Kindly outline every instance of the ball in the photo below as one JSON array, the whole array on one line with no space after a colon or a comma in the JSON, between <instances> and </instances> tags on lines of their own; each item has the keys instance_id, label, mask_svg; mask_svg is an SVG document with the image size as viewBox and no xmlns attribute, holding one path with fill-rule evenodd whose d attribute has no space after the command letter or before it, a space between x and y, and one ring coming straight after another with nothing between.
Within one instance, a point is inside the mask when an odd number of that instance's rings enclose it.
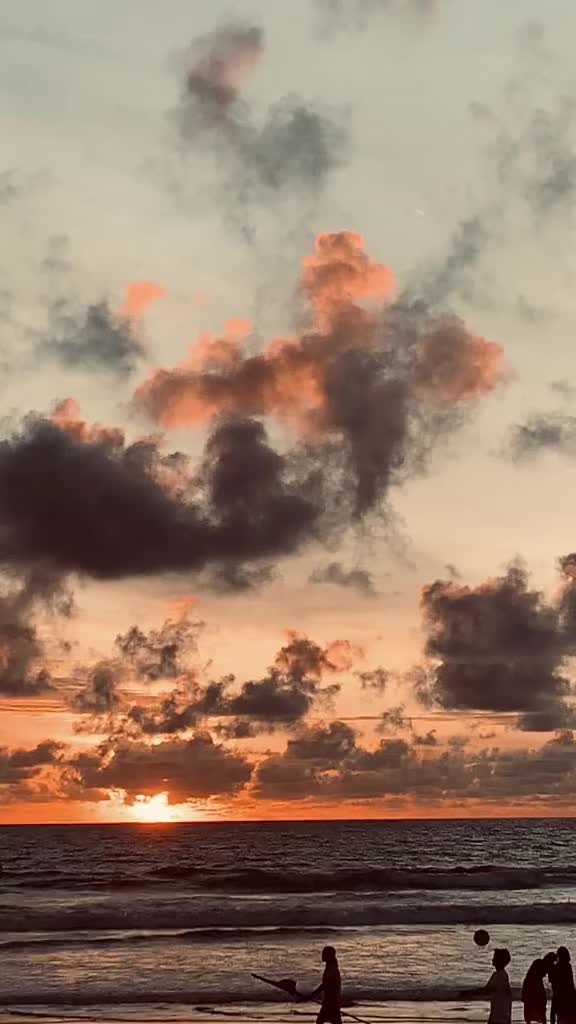
<instances>
[{"instance_id":1,"label":"ball","mask_svg":"<svg viewBox=\"0 0 576 1024\"><path fill-rule=\"evenodd\" d=\"M476 945L480 947L484 947L489 944L490 940L489 934L485 929L480 929L475 932L473 937Z\"/></svg>"}]
</instances>

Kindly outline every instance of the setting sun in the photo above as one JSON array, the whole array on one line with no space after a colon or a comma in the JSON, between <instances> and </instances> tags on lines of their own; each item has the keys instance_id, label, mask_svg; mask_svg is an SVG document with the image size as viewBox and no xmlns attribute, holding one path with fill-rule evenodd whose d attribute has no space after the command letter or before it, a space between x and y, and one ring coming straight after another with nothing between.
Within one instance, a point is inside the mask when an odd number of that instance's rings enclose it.
<instances>
[{"instance_id":1,"label":"setting sun","mask_svg":"<svg viewBox=\"0 0 576 1024\"><path fill-rule=\"evenodd\" d=\"M151 797L147 796L137 796L130 809L134 817L139 821L145 823L165 823L175 820L176 814L176 809L168 803L168 797L167 793L160 793Z\"/></svg>"}]
</instances>

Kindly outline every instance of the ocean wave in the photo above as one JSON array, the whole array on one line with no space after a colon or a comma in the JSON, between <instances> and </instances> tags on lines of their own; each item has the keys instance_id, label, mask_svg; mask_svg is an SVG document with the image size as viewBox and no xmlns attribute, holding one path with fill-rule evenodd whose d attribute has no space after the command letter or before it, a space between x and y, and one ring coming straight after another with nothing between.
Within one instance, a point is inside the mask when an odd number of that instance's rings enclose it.
<instances>
[{"instance_id":1,"label":"ocean wave","mask_svg":"<svg viewBox=\"0 0 576 1024\"><path fill-rule=\"evenodd\" d=\"M404 890L517 890L542 888L561 885L576 885L576 865L548 867L518 867L489 864L471 867L457 866L450 868L427 866L416 868L349 868L332 871L261 868L250 867L233 870L206 869L193 864L176 862L134 875L113 872L88 875L56 871L37 874L32 873L5 872L0 879L3 888L119 889L149 888L151 884L163 887L173 885L203 891L217 891L245 893L364 892L368 891L385 892Z\"/></svg>"},{"instance_id":2,"label":"ocean wave","mask_svg":"<svg viewBox=\"0 0 576 1024\"><path fill-rule=\"evenodd\" d=\"M51 907L34 906L24 909L6 905L0 907L0 933L99 931L184 932L204 930L205 941L210 941L211 935L220 940L225 929L289 929L294 932L314 928L338 929L410 925L415 926L525 924L576 924L576 902L565 902L509 905L495 904L454 904L419 906L402 906L356 900L352 902L271 904L265 901L247 906L222 903L195 909L184 905L106 905Z\"/></svg>"},{"instance_id":3,"label":"ocean wave","mask_svg":"<svg viewBox=\"0 0 576 1024\"><path fill-rule=\"evenodd\" d=\"M94 932L77 932L67 933L53 932L31 938L13 938L0 942L0 953L18 950L43 950L93 946L99 949L114 946L126 947L131 945L177 943L222 943L228 941L256 942L266 938L276 941L300 937L304 934L311 938L323 938L339 933L339 929L331 927L319 927L301 928L281 927L243 928L203 928L172 931L133 931L117 932L113 934Z\"/></svg>"}]
</instances>

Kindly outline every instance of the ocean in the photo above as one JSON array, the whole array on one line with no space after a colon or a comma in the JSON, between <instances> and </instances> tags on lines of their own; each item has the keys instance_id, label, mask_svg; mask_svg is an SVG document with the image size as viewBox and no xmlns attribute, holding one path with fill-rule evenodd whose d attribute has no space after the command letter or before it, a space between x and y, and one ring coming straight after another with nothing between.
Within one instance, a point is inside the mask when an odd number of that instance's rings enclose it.
<instances>
[{"instance_id":1,"label":"ocean","mask_svg":"<svg viewBox=\"0 0 576 1024\"><path fill-rule=\"evenodd\" d=\"M159 1020L232 1015L261 1020L312 1019L313 1006L290 1007L285 997L252 978L251 973L295 978L303 991L319 982L321 948L328 943L337 948L350 1012L369 1020L483 1020L488 1016L483 1005L460 1002L460 992L488 980L493 945L507 945L512 952L511 981L518 988L531 959L561 944L571 945L576 929L576 823L571 820L217 823L151 825L0 827L0 1005L33 1018L49 1014L105 1020ZM480 950L473 942L474 929L482 925L490 931L492 946Z\"/></svg>"}]
</instances>

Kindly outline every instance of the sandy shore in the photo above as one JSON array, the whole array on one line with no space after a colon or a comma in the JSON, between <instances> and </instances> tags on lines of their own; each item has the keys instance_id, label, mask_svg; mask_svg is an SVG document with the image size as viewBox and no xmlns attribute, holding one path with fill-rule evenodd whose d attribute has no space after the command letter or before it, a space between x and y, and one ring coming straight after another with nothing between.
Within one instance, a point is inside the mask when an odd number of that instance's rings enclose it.
<instances>
[{"instance_id":1,"label":"sandy shore","mask_svg":"<svg viewBox=\"0 0 576 1024\"><path fill-rule=\"evenodd\" d=\"M0 1024L37 1024L42 1021L46 1024L59 1024L75 1022L98 1022L102 1024L167 1024L171 1022L198 1024L221 1020L223 1024L314 1024L315 1013L277 1005L225 1008L220 1009L175 1005L100 1007L73 1008L58 1010L53 1007L44 1007L0 1009ZM349 1011L343 1021L355 1024L359 1021L368 1024L484 1024L488 1017L488 1006L478 1002L438 1003L399 1002L357 1007ZM515 1002L513 1010L513 1023L523 1021L522 1005Z\"/></svg>"}]
</instances>

